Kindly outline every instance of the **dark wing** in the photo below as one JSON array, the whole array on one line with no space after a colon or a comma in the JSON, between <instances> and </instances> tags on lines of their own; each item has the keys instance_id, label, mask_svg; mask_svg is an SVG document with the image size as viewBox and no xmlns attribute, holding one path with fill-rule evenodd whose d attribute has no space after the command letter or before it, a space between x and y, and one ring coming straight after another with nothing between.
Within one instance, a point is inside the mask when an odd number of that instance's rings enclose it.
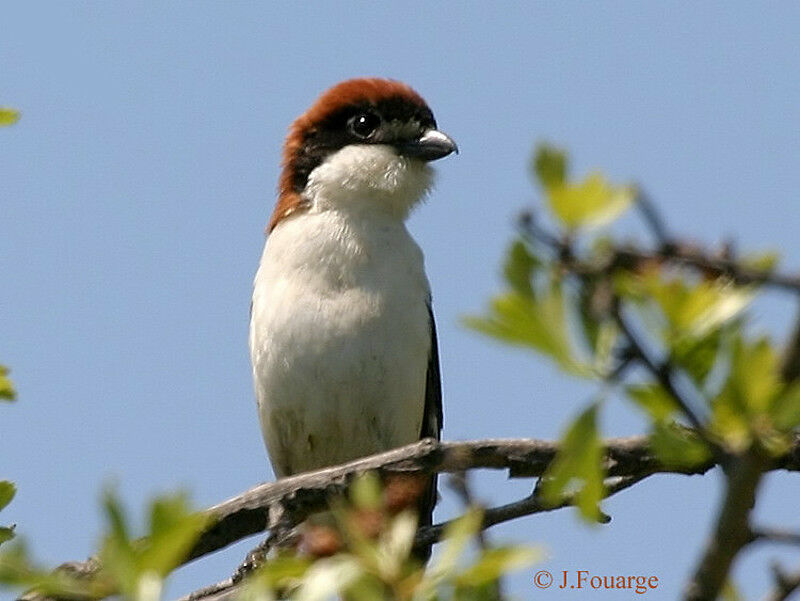
<instances>
[{"instance_id":1,"label":"dark wing","mask_svg":"<svg viewBox=\"0 0 800 601\"><path fill-rule=\"evenodd\" d=\"M432 437L439 441L443 424L443 410L438 346L435 322L430 300L427 304L431 335L431 344L427 372L425 398L424 414L420 438Z\"/></svg>"},{"instance_id":2,"label":"dark wing","mask_svg":"<svg viewBox=\"0 0 800 601\"><path fill-rule=\"evenodd\" d=\"M424 412L420 438L431 438L440 439L443 422L443 410L440 371L437 337L434 317L431 305L430 298L427 303L431 335L431 344L427 371ZM437 499L437 476L432 476L427 489L420 500L419 510L420 514L420 526L427 526L432 524L432 515ZM431 551L430 546L423 548L415 549L415 555L424 562L429 558Z\"/></svg>"}]
</instances>

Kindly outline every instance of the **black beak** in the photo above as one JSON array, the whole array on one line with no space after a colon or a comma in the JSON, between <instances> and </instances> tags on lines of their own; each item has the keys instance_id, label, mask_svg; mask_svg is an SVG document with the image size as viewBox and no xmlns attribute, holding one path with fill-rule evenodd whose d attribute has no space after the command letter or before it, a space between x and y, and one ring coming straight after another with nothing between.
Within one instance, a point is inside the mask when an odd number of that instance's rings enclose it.
<instances>
[{"instance_id":1,"label":"black beak","mask_svg":"<svg viewBox=\"0 0 800 601\"><path fill-rule=\"evenodd\" d=\"M403 155L427 161L433 161L444 157L454 152L458 154L458 146L451 138L442 132L435 129L429 129L421 137L414 141L404 142L397 145L398 151Z\"/></svg>"}]
</instances>

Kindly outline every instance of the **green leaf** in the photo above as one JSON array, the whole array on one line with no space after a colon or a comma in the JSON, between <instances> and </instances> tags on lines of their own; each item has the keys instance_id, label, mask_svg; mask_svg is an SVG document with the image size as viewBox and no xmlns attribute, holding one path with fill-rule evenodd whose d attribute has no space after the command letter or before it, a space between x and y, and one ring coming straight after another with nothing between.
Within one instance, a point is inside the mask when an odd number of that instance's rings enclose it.
<instances>
[{"instance_id":1,"label":"green leaf","mask_svg":"<svg viewBox=\"0 0 800 601\"><path fill-rule=\"evenodd\" d=\"M592 173L580 183L568 183L547 188L546 195L550 208L556 217L569 229L573 229L583 226L599 226L609 223L618 217L632 205L635 195L633 188L622 186L613 186L601 173Z\"/></svg>"},{"instance_id":2,"label":"green leaf","mask_svg":"<svg viewBox=\"0 0 800 601\"><path fill-rule=\"evenodd\" d=\"M541 559L542 555L541 551L532 548L519 546L508 546L492 548L484 551L475 563L457 576L456 581L457 586L481 586L495 581L504 574L524 568Z\"/></svg>"},{"instance_id":3,"label":"green leaf","mask_svg":"<svg viewBox=\"0 0 800 601\"><path fill-rule=\"evenodd\" d=\"M0 126L7 126L15 124L20 118L20 114L17 110L5 107L0 107Z\"/></svg>"},{"instance_id":4,"label":"green leaf","mask_svg":"<svg viewBox=\"0 0 800 601\"><path fill-rule=\"evenodd\" d=\"M137 573L136 556L128 532L127 523L122 506L113 489L107 488L103 493L102 504L108 525L108 531L102 543L99 553L104 569L118 585L124 593L131 597L135 595L137 583Z\"/></svg>"},{"instance_id":5,"label":"green leaf","mask_svg":"<svg viewBox=\"0 0 800 601\"><path fill-rule=\"evenodd\" d=\"M65 599L98 599L107 597L114 592L101 578L78 578L62 570L52 570L34 565L30 559L22 543L18 543L0 553L0 585L10 588L26 590L34 589L43 597Z\"/></svg>"},{"instance_id":6,"label":"green leaf","mask_svg":"<svg viewBox=\"0 0 800 601\"><path fill-rule=\"evenodd\" d=\"M648 414L654 422L662 422L668 420L678 411L678 407L672 396L659 385L650 382L649 384L631 385L626 388L626 393L630 399Z\"/></svg>"},{"instance_id":7,"label":"green leaf","mask_svg":"<svg viewBox=\"0 0 800 601\"><path fill-rule=\"evenodd\" d=\"M722 342L722 329L716 329L706 335L698 337L684 337L675 341L671 350L671 359L686 372L697 385L702 389L718 360Z\"/></svg>"},{"instance_id":8,"label":"green leaf","mask_svg":"<svg viewBox=\"0 0 800 601\"><path fill-rule=\"evenodd\" d=\"M444 536L446 543L434 567L434 571L446 574L454 569L458 560L464 552L469 541L479 532L483 517L483 511L476 508L470 508L467 512L449 524L445 531Z\"/></svg>"},{"instance_id":9,"label":"green leaf","mask_svg":"<svg viewBox=\"0 0 800 601\"><path fill-rule=\"evenodd\" d=\"M758 423L763 422L765 416L774 410L775 400L785 388L780 375L779 359L776 351L765 337L752 342L746 341L739 335L734 339L729 374L720 392L712 401L712 428L731 448L742 449L748 445L754 432L761 429Z\"/></svg>"},{"instance_id":10,"label":"green leaf","mask_svg":"<svg viewBox=\"0 0 800 601\"><path fill-rule=\"evenodd\" d=\"M371 575L364 575L349 586L342 598L348 601L377 601L387 599L386 592L386 584L377 578Z\"/></svg>"},{"instance_id":11,"label":"green leaf","mask_svg":"<svg viewBox=\"0 0 800 601\"><path fill-rule=\"evenodd\" d=\"M656 422L651 436L650 443L651 448L660 462L669 467L692 467L703 463L709 460L711 456L709 449L695 434L685 428L678 426L673 423Z\"/></svg>"},{"instance_id":12,"label":"green leaf","mask_svg":"<svg viewBox=\"0 0 800 601\"><path fill-rule=\"evenodd\" d=\"M123 594L134 599L142 590L154 592L161 579L183 561L210 519L207 514L193 513L189 510L187 501L183 495L167 496L155 499L151 504L149 514L149 531L146 537L135 540L131 538L125 513L113 490L107 489L103 497L103 504L109 526L99 553L104 572L117 584Z\"/></svg>"},{"instance_id":13,"label":"green leaf","mask_svg":"<svg viewBox=\"0 0 800 601\"><path fill-rule=\"evenodd\" d=\"M752 269L763 271L770 272L776 267L780 259L780 255L776 252L769 251L765 252L755 253L741 257L739 261L741 264Z\"/></svg>"},{"instance_id":14,"label":"green leaf","mask_svg":"<svg viewBox=\"0 0 800 601\"><path fill-rule=\"evenodd\" d=\"M578 314L583 333L589 347L593 349L597 347L601 319L595 309L596 299L598 294L602 294L599 290L597 283L592 281L586 281L579 289L577 302Z\"/></svg>"},{"instance_id":15,"label":"green leaf","mask_svg":"<svg viewBox=\"0 0 800 601\"><path fill-rule=\"evenodd\" d=\"M192 547L208 524L210 517L206 514L192 512L184 495L158 498L151 505L151 530L143 547L139 552L137 566L139 573L153 572L163 577L173 570L185 559Z\"/></svg>"},{"instance_id":16,"label":"green leaf","mask_svg":"<svg viewBox=\"0 0 800 601\"><path fill-rule=\"evenodd\" d=\"M356 508L363 509L380 509L382 501L382 493L380 480L374 472L365 472L356 477L351 487L350 492L351 501Z\"/></svg>"},{"instance_id":17,"label":"green leaf","mask_svg":"<svg viewBox=\"0 0 800 601\"><path fill-rule=\"evenodd\" d=\"M104 490L102 497L102 504L108 524L110 536L118 540L127 544L130 540L128 532L127 523L121 503L114 489L110 487Z\"/></svg>"},{"instance_id":18,"label":"green leaf","mask_svg":"<svg viewBox=\"0 0 800 601\"><path fill-rule=\"evenodd\" d=\"M722 326L741 314L753 301L756 292L751 288L739 288L727 283L721 286L718 280L701 283L694 289L687 299L686 305L681 310L685 313L681 317L686 323L687 334L696 337L702 337Z\"/></svg>"},{"instance_id":19,"label":"green leaf","mask_svg":"<svg viewBox=\"0 0 800 601\"><path fill-rule=\"evenodd\" d=\"M668 344L673 345L686 337L694 339L704 337L740 315L747 308L754 298L754 289L747 287L738 287L722 279L717 279L695 283L689 282L680 277L665 278L658 269L652 269L636 275L629 273L615 279L618 293L644 304L655 303L666 319Z\"/></svg>"},{"instance_id":20,"label":"green leaf","mask_svg":"<svg viewBox=\"0 0 800 601\"><path fill-rule=\"evenodd\" d=\"M734 345L734 350L730 382L739 405L747 408L749 413L762 413L768 410L776 394L782 389L783 385L780 373L780 360L778 354L766 338L762 338L751 344L739 339Z\"/></svg>"},{"instance_id":21,"label":"green leaf","mask_svg":"<svg viewBox=\"0 0 800 601\"><path fill-rule=\"evenodd\" d=\"M149 513L149 531L151 536L160 536L171 531L175 526L180 524L191 512L185 495L181 494L171 496L158 497L151 502Z\"/></svg>"},{"instance_id":22,"label":"green leaf","mask_svg":"<svg viewBox=\"0 0 800 601\"><path fill-rule=\"evenodd\" d=\"M13 527L0 527L0 544L8 541L14 538L15 535Z\"/></svg>"},{"instance_id":23,"label":"green leaf","mask_svg":"<svg viewBox=\"0 0 800 601\"><path fill-rule=\"evenodd\" d=\"M15 485L11 482L7 480L2 480L0 483L0 510L6 507L13 499L16 493L16 489Z\"/></svg>"},{"instance_id":24,"label":"green leaf","mask_svg":"<svg viewBox=\"0 0 800 601\"><path fill-rule=\"evenodd\" d=\"M509 343L531 348L548 356L569 373L583 377L591 377L595 375L591 367L574 357L567 324L563 292L560 283L554 282L543 294L536 298L531 298L512 292L492 298L488 317L467 317L464 323L469 327L482 333Z\"/></svg>"},{"instance_id":25,"label":"green leaf","mask_svg":"<svg viewBox=\"0 0 800 601\"><path fill-rule=\"evenodd\" d=\"M567 167L567 159L564 151L548 144L540 144L535 152L532 163L533 170L538 178L540 183L544 189L561 185L566 181Z\"/></svg>"},{"instance_id":26,"label":"green leaf","mask_svg":"<svg viewBox=\"0 0 800 601\"><path fill-rule=\"evenodd\" d=\"M575 494L576 504L582 516L589 521L596 522L600 517L599 504L604 495L603 447L597 429L598 404L594 403L574 420L567 430L562 439L559 452L547 470L542 483L542 497L548 504L556 505L562 501L563 497L571 492L570 488L576 483L580 486Z\"/></svg>"},{"instance_id":27,"label":"green leaf","mask_svg":"<svg viewBox=\"0 0 800 601\"><path fill-rule=\"evenodd\" d=\"M481 526L483 518L483 511L473 507L460 517L450 523L445 530L443 538L442 550L426 568L422 578L414 593L413 601L426 601L434 598L435 593L440 584L446 579L454 577L457 563L464 552L469 542L478 532Z\"/></svg>"},{"instance_id":28,"label":"green leaf","mask_svg":"<svg viewBox=\"0 0 800 601\"><path fill-rule=\"evenodd\" d=\"M507 254L503 272L506 281L514 291L523 296L528 297L534 297L534 291L531 280L534 270L542 265L541 259L531 253L527 245L521 240L517 239L512 244Z\"/></svg>"},{"instance_id":29,"label":"green leaf","mask_svg":"<svg viewBox=\"0 0 800 601\"><path fill-rule=\"evenodd\" d=\"M723 350L728 346L729 335L738 320L754 298L755 289L751 287L738 287L722 279L692 282L680 277L664 277L660 270L652 269L636 275L630 274L615 279L618 293L639 303L644 318L655 315L650 328L662 341L669 351L671 360L684 370L702 391Z\"/></svg>"},{"instance_id":30,"label":"green leaf","mask_svg":"<svg viewBox=\"0 0 800 601\"><path fill-rule=\"evenodd\" d=\"M275 593L279 591L282 593L282 598L291 598L290 592L297 588L313 562L309 558L286 554L271 558L261 566L248 578L244 581L242 591L237 601L274 601L277 597Z\"/></svg>"},{"instance_id":31,"label":"green leaf","mask_svg":"<svg viewBox=\"0 0 800 601\"><path fill-rule=\"evenodd\" d=\"M752 436L746 408L742 406L737 396L730 385L726 385L722 390L711 402L712 409L711 430L724 440L729 448L736 450L743 450L750 444Z\"/></svg>"},{"instance_id":32,"label":"green leaf","mask_svg":"<svg viewBox=\"0 0 800 601\"><path fill-rule=\"evenodd\" d=\"M777 395L772 404L770 411L775 427L781 431L788 432L799 426L800 426L800 382L795 382L783 390L781 394Z\"/></svg>"},{"instance_id":33,"label":"green leaf","mask_svg":"<svg viewBox=\"0 0 800 601\"><path fill-rule=\"evenodd\" d=\"M0 364L0 400L6 400L13 401L16 397L16 393L12 381L7 377L9 370L4 366Z\"/></svg>"}]
</instances>

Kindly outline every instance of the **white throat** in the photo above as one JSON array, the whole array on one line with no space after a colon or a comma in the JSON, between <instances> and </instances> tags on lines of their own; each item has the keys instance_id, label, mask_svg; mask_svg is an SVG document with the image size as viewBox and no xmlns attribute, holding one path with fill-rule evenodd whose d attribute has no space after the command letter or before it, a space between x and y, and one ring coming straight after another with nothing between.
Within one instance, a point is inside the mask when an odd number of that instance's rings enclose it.
<instances>
[{"instance_id":1,"label":"white throat","mask_svg":"<svg viewBox=\"0 0 800 601\"><path fill-rule=\"evenodd\" d=\"M349 145L332 154L310 173L304 195L311 203L311 212L334 211L363 216L367 214L386 214L404 221L412 208L422 200L430 189L433 181L433 171L425 162L400 156L391 146L371 144L367 145Z\"/></svg>"}]
</instances>

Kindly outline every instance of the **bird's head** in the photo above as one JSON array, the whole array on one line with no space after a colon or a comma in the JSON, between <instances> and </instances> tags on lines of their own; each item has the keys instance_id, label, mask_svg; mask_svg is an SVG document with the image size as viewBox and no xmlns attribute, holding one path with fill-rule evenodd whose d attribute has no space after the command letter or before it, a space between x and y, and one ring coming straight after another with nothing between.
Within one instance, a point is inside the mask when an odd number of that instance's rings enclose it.
<instances>
[{"instance_id":1,"label":"bird's head","mask_svg":"<svg viewBox=\"0 0 800 601\"><path fill-rule=\"evenodd\" d=\"M278 201L269 224L270 231L283 219L306 210L335 210L355 213L380 211L403 219L431 187L433 172L427 163L458 151L455 141L437 129L433 113L420 95L404 83L380 78L362 78L345 81L324 92L311 107L291 125L284 147Z\"/></svg>"}]
</instances>

